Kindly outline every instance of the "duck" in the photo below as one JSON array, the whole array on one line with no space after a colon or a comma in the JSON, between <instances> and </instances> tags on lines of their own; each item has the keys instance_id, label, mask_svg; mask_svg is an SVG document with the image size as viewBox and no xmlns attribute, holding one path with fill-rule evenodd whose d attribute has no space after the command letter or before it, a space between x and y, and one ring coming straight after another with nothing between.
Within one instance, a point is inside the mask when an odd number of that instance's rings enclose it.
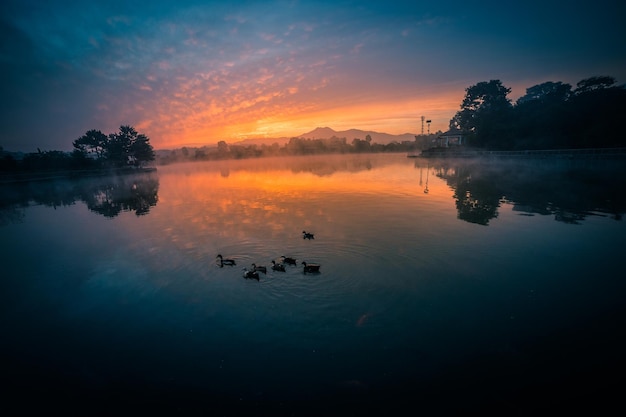
<instances>
[{"instance_id":1,"label":"duck","mask_svg":"<svg viewBox=\"0 0 626 417\"><path fill-rule=\"evenodd\" d=\"M314 239L314 234L312 233L307 232L303 230L303 239Z\"/></svg>"},{"instance_id":2,"label":"duck","mask_svg":"<svg viewBox=\"0 0 626 417\"><path fill-rule=\"evenodd\" d=\"M289 257L281 256L281 258L283 261L283 263L291 265L297 265L296 259Z\"/></svg>"},{"instance_id":3,"label":"duck","mask_svg":"<svg viewBox=\"0 0 626 417\"><path fill-rule=\"evenodd\" d=\"M304 261L301 264L303 265L303 269L304 273L315 273L319 272L320 266L319 264L309 263L308 263Z\"/></svg>"},{"instance_id":4,"label":"duck","mask_svg":"<svg viewBox=\"0 0 626 417\"><path fill-rule=\"evenodd\" d=\"M284 264L280 263L281 264L277 264L273 259L272 262L272 270L277 271L285 272L286 270Z\"/></svg>"},{"instance_id":5,"label":"duck","mask_svg":"<svg viewBox=\"0 0 626 417\"><path fill-rule=\"evenodd\" d=\"M225 265L233 266L237 264L236 263L234 259L224 259L221 254L218 254L217 257L219 259L220 263L220 267L222 267Z\"/></svg>"},{"instance_id":6,"label":"duck","mask_svg":"<svg viewBox=\"0 0 626 417\"><path fill-rule=\"evenodd\" d=\"M267 268L264 266L258 266L254 263L253 262L252 267L254 272L258 271L259 272L263 272L261 273L267 274Z\"/></svg>"},{"instance_id":7,"label":"duck","mask_svg":"<svg viewBox=\"0 0 626 417\"><path fill-rule=\"evenodd\" d=\"M248 271L245 267L243 270L243 277L247 279L255 279L258 281L260 280L259 275L257 272L253 271Z\"/></svg>"}]
</instances>

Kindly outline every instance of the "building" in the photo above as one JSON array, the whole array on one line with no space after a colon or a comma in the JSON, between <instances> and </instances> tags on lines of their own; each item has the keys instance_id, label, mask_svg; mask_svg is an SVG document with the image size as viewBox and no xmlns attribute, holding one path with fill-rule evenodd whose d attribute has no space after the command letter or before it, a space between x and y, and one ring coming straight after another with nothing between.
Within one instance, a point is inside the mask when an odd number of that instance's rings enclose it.
<instances>
[{"instance_id":1,"label":"building","mask_svg":"<svg viewBox=\"0 0 626 417\"><path fill-rule=\"evenodd\" d=\"M465 144L465 137L462 131L457 129L453 128L443 133L437 137L437 146L442 147L460 146Z\"/></svg>"}]
</instances>

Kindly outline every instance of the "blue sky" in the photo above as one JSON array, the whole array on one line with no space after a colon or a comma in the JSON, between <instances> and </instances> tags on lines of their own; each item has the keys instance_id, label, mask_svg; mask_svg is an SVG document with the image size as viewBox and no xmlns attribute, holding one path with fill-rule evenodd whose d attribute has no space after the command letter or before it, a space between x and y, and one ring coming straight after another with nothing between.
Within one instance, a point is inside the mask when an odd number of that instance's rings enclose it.
<instances>
[{"instance_id":1,"label":"blue sky","mask_svg":"<svg viewBox=\"0 0 626 417\"><path fill-rule=\"evenodd\" d=\"M432 120L431 131L444 130L459 107L467 86L497 78L512 89L512 101L524 94L526 88L547 81L562 81L574 85L583 78L599 75L613 75L621 85L626 82L626 6L617 1L578 2L534 1L505 3L486 1L227 1L72 1L68 0L24 1L5 0L0 7L1 122L0 145L6 150L70 150L72 141L93 128L110 134L126 123L149 136L154 148L211 145L222 139L230 143L244 138L295 136L325 125L339 131L352 128L390 133L421 133L421 115Z\"/></svg>"}]
</instances>

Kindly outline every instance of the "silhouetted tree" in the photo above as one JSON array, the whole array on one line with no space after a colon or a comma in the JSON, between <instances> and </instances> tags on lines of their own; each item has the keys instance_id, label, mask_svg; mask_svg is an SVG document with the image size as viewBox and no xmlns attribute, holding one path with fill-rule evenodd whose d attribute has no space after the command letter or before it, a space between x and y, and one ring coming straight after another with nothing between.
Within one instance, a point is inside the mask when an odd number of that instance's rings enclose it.
<instances>
[{"instance_id":1,"label":"silhouetted tree","mask_svg":"<svg viewBox=\"0 0 626 417\"><path fill-rule=\"evenodd\" d=\"M573 96L568 102L568 117L570 121L566 127L566 133L571 139L570 147L603 147L624 146L625 142L623 135L617 133L623 130L623 118L626 113L626 88L622 86L616 86L614 78L608 76L586 78L579 82Z\"/></svg>"},{"instance_id":2,"label":"silhouetted tree","mask_svg":"<svg viewBox=\"0 0 626 417\"><path fill-rule=\"evenodd\" d=\"M599 90L605 89L613 86L616 82L615 78L610 76L596 76L588 78L582 80L577 83L577 89L575 90L575 94L581 94L594 91Z\"/></svg>"},{"instance_id":3,"label":"silhouetted tree","mask_svg":"<svg viewBox=\"0 0 626 417\"><path fill-rule=\"evenodd\" d=\"M149 142L149 138L145 134L140 134L131 126L121 125L118 133L113 133L108 136L108 142L106 148L106 158L113 166L129 166L127 165L139 166L146 162L154 160L155 156L153 149Z\"/></svg>"},{"instance_id":4,"label":"silhouetted tree","mask_svg":"<svg viewBox=\"0 0 626 417\"><path fill-rule=\"evenodd\" d=\"M623 129L621 120L626 112L626 86L617 86L615 78L608 76L597 76L581 80L573 92L571 85L560 82L547 82L530 87L513 107L506 96L510 91L497 80L479 83L466 89L466 95L461 105L461 109L450 122L450 128L459 128L468 134L469 143L474 146L496 149L545 149L564 148L617 147L626 145L623 135L615 134Z\"/></svg>"},{"instance_id":5,"label":"silhouetted tree","mask_svg":"<svg viewBox=\"0 0 626 417\"><path fill-rule=\"evenodd\" d=\"M26 154L22 161L22 168L29 171L43 171L64 170L70 168L70 161L71 157L66 153L61 151L42 151L38 148L38 152Z\"/></svg>"},{"instance_id":6,"label":"silhouetted tree","mask_svg":"<svg viewBox=\"0 0 626 417\"><path fill-rule=\"evenodd\" d=\"M99 160L104 159L109 139L105 134L98 130L93 129L88 131L82 136L73 142L73 146L75 150L86 155L93 155L95 159Z\"/></svg>"},{"instance_id":7,"label":"silhouetted tree","mask_svg":"<svg viewBox=\"0 0 626 417\"><path fill-rule=\"evenodd\" d=\"M146 162L153 161L155 158L155 154L153 149L149 142L149 138L143 134L137 134L131 142L129 149L130 150L131 160L135 166L140 166Z\"/></svg>"},{"instance_id":8,"label":"silhouetted tree","mask_svg":"<svg viewBox=\"0 0 626 417\"><path fill-rule=\"evenodd\" d=\"M81 169L94 168L98 166L99 163L100 162L90 157L89 157L86 151L79 149L74 149L71 153L71 167L77 169Z\"/></svg>"},{"instance_id":9,"label":"silhouetted tree","mask_svg":"<svg viewBox=\"0 0 626 417\"><path fill-rule=\"evenodd\" d=\"M516 104L518 105L530 102L545 104L555 102L563 102L567 100L572 93L571 89L571 85L560 82L550 82L552 81L539 84L526 89L526 94L518 99Z\"/></svg>"},{"instance_id":10,"label":"silhouetted tree","mask_svg":"<svg viewBox=\"0 0 626 417\"><path fill-rule=\"evenodd\" d=\"M511 112L512 106L511 102L507 97L511 90L503 85L500 80L492 80L488 82L481 82L466 89L466 94L461 105L461 110L455 114L452 122L453 126L468 133L470 142L473 146L489 146L495 148L505 148L509 147Z\"/></svg>"},{"instance_id":11,"label":"silhouetted tree","mask_svg":"<svg viewBox=\"0 0 626 417\"><path fill-rule=\"evenodd\" d=\"M112 133L107 136L99 130L89 130L82 136L73 142L74 150L72 156L76 165L86 166L86 158L90 156L94 159L100 162L106 161L113 166L126 166L130 165L139 166L146 162L155 160L155 154L147 136L139 133L132 126L122 125L117 133Z\"/></svg>"},{"instance_id":12,"label":"silhouetted tree","mask_svg":"<svg viewBox=\"0 0 626 417\"><path fill-rule=\"evenodd\" d=\"M564 127L569 121L567 109L567 100L572 96L571 85L560 82L546 82L528 88L525 95L519 98L514 109L514 115L511 129L515 136L515 148L522 149L566 148L568 139Z\"/></svg>"}]
</instances>

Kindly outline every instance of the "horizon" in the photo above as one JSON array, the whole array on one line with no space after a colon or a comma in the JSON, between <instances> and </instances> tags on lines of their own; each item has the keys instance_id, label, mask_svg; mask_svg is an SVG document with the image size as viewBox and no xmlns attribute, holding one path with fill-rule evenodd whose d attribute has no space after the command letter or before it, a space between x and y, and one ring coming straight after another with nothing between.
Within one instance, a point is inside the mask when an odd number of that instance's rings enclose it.
<instances>
[{"instance_id":1,"label":"horizon","mask_svg":"<svg viewBox=\"0 0 626 417\"><path fill-rule=\"evenodd\" d=\"M408 132L396 135L385 132L380 132L355 128L340 130L336 130L327 126L318 126L312 130L302 134L293 136L288 136L265 138L254 138L242 139L234 142L224 141L229 145L247 144L247 142L255 142L268 141L262 144L270 145L277 142L271 141L287 141L292 138L311 139L330 139L330 137L309 137L305 136L321 129L331 129L335 134L340 134L351 131L358 131L366 134L373 134L397 137L405 136L409 135L414 136L422 136L419 134ZM162 148L153 147L155 151L165 151L186 148L217 147L218 141L214 143L209 143L189 144L176 147ZM51 151L71 152L73 149L71 142L69 149L41 149L39 146L36 151L46 152ZM3 148L2 151L6 153L20 153L27 154L34 152L17 149L9 149ZM431 131L431 135L438 133ZM425 132L423 136L429 136ZM381 143L374 140L373 143ZM110 132L102 132L106 134ZM366 139L364 137L358 139Z\"/></svg>"},{"instance_id":2,"label":"horizon","mask_svg":"<svg viewBox=\"0 0 626 417\"><path fill-rule=\"evenodd\" d=\"M488 3L477 6L455 1L427 5L414 2L348 2L287 3L279 1L228 4L218 1L181 0L174 5L164 2L68 2L55 0L32 6L16 0L8 0L1 5L3 70L0 145L5 149L71 149L71 142L93 128L108 134L127 124L149 137L155 149L213 145L222 140L231 144L248 139L297 137L320 126L331 126L336 132L354 129L399 135L411 132L421 134L422 116L431 121L430 132L446 131L450 120L459 109L468 86L498 78L511 92L508 97L513 101L525 94L527 88L547 81L562 82L575 86L580 79L607 74L623 84L626 79L626 31L620 21L626 5L600 1L567 8L560 2L544 1L541 5L517 4L506 8ZM511 14L517 16L515 25L508 24Z\"/></svg>"}]
</instances>

